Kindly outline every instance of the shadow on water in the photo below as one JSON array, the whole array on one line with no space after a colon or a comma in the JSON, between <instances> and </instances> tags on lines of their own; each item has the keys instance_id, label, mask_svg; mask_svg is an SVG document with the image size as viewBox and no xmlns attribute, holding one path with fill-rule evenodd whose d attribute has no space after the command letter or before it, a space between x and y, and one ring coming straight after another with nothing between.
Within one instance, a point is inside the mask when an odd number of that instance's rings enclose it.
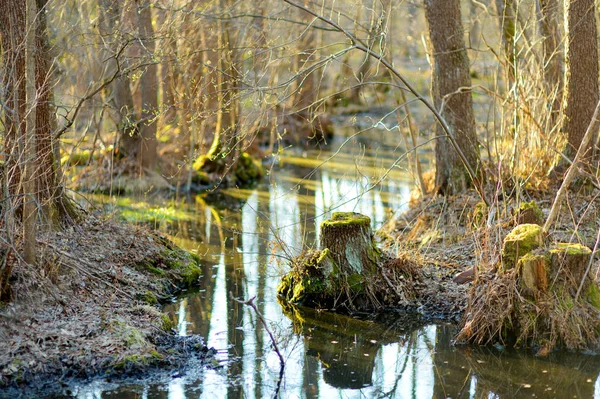
<instances>
[{"instance_id":1,"label":"shadow on water","mask_svg":"<svg viewBox=\"0 0 600 399\"><path fill-rule=\"evenodd\" d=\"M254 302L273 332L287 362L279 396L286 398L429 398L600 397L600 357L560 353L543 358L508 350L466 348L453 346L454 327L446 325L423 325L417 320L392 314L377 320L361 320L317 310L278 304L276 288L286 266L286 260L318 242L318 225L335 210L361 212L371 217L375 228L380 227L392 210L406 210L411 184L405 163L396 164L396 158L402 150L376 140L368 140L369 147L356 140L352 141L338 154L317 150L278 158L269 175L270 180L253 189L228 189L216 196L199 196L192 200L168 200L95 198L128 219L147 224L169 234L177 244L202 257L203 275L196 290L185 294L165 307L180 335L199 334L217 351L218 368L167 372L163 378L124 384L100 382L76 387L75 396L79 398L270 398L278 385L279 361L268 336L252 309L230 299L229 292L238 298L256 297ZM346 138L342 135L331 147L336 148ZM388 177L377 185L373 185L386 172Z\"/></svg>"}]
</instances>

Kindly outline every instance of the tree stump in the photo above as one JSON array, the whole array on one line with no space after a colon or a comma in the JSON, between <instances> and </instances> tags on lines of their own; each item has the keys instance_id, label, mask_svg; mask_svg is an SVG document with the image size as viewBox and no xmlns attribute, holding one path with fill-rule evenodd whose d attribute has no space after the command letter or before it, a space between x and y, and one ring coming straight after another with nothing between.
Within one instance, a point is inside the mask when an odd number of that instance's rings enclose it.
<instances>
[{"instance_id":1,"label":"tree stump","mask_svg":"<svg viewBox=\"0 0 600 399\"><path fill-rule=\"evenodd\" d=\"M352 309L366 297L370 298L367 303L374 302L377 289L374 285L383 255L374 243L369 217L352 212L346 213L336 212L332 217L321 224L320 250L306 252L293 259L291 271L283 277L278 289L279 294L291 303L328 308L335 308L341 305Z\"/></svg>"},{"instance_id":2,"label":"tree stump","mask_svg":"<svg viewBox=\"0 0 600 399\"><path fill-rule=\"evenodd\" d=\"M341 273L348 277L355 275L367 276L375 273L382 254L373 242L373 235L370 224L371 222L370 218L361 214L350 212L337 212L333 214L331 219L322 222L321 227L321 236L320 245L322 249L328 248Z\"/></svg>"},{"instance_id":3,"label":"tree stump","mask_svg":"<svg viewBox=\"0 0 600 399\"><path fill-rule=\"evenodd\" d=\"M543 243L542 230L540 226L536 224L523 224L515 227L505 238L503 242L502 255L502 270L506 271L512 269L517 266L519 259L533 250L542 246Z\"/></svg>"}]
</instances>

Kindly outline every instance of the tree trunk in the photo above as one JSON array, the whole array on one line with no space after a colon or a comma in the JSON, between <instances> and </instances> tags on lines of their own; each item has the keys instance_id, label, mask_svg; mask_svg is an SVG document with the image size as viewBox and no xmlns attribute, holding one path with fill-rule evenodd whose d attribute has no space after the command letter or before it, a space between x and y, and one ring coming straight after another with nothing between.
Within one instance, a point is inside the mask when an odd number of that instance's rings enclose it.
<instances>
[{"instance_id":1,"label":"tree trunk","mask_svg":"<svg viewBox=\"0 0 600 399\"><path fill-rule=\"evenodd\" d=\"M112 92L111 100L117 113L116 119L117 129L119 133L119 140L117 152L129 156L135 157L140 146L139 125L139 119L136 113L134 105L133 96L130 85L130 79L128 75L123 75L114 80L111 86ZM116 30L122 23L120 3L116 0L102 0L102 9L99 15L99 30L106 44L105 50L106 58L110 60L123 45L121 38L121 33ZM119 65L122 70L125 63L123 59L119 59ZM118 65L113 60L114 68Z\"/></svg>"},{"instance_id":2,"label":"tree trunk","mask_svg":"<svg viewBox=\"0 0 600 399\"><path fill-rule=\"evenodd\" d=\"M36 45L35 38L36 31L35 26L36 22L37 8L34 0L26 0L26 15L25 30L26 34L25 47L25 80L26 94L25 99L27 111L25 120L26 130L24 148L25 157L24 166L24 197L23 234L23 249L25 261L30 264L35 264L36 258L36 243L37 201L35 192L36 160L36 92L35 61L35 49Z\"/></svg>"},{"instance_id":3,"label":"tree trunk","mask_svg":"<svg viewBox=\"0 0 600 399\"><path fill-rule=\"evenodd\" d=\"M157 126L156 122L157 118L158 104L158 85L157 66L154 62L155 45L154 32L152 25L152 9L148 0L137 0L138 19L139 33L143 49L147 54L147 62L152 63L147 66L140 79L142 103L140 134L141 138L139 152L139 161L142 168L152 169L156 165L157 155L157 141L156 136Z\"/></svg>"},{"instance_id":4,"label":"tree trunk","mask_svg":"<svg viewBox=\"0 0 600 399\"><path fill-rule=\"evenodd\" d=\"M432 94L436 108L438 108L452 130L457 143L463 152L468 162L478 174L482 172L479 160L471 91L467 89L458 92L460 88L467 88L471 86L471 79L469 73L469 61L464 42L459 0L425 0L425 9L431 43L433 52L434 68L432 79ZM472 185L472 181L467 170L448 139L444 137L436 140L436 188L441 194L450 195ZM436 125L436 135L445 136L441 126Z\"/></svg>"},{"instance_id":5,"label":"tree trunk","mask_svg":"<svg viewBox=\"0 0 600 399\"><path fill-rule=\"evenodd\" d=\"M52 84L49 55L49 47L46 31L45 0L34 2L22 0L0 1L0 37L3 53L2 74L3 96L0 100L4 105L3 120L4 129L3 134L4 152L7 156L3 179L4 185L2 203L2 211L7 215L7 242L12 245L18 230L23 226L25 259L30 263L35 262L35 252L29 245L35 246L35 230L41 227L45 229L58 228L64 223L71 221L76 215L73 205L65 195L60 179L61 174L56 155L58 148L52 137L52 132L57 125L52 107ZM5 263L0 271L0 290L6 293L11 266Z\"/></svg>"},{"instance_id":6,"label":"tree trunk","mask_svg":"<svg viewBox=\"0 0 600 399\"><path fill-rule=\"evenodd\" d=\"M595 107L599 100L598 67L598 51L597 30L595 16L595 0L590 0L567 1L566 12L566 32L567 40L566 63L567 72L566 77L566 103L564 129L568 136L568 142L565 155L572 159L576 153L594 113ZM591 157L596 135L591 140L590 146L582 159L589 161Z\"/></svg>"},{"instance_id":7,"label":"tree trunk","mask_svg":"<svg viewBox=\"0 0 600 399\"><path fill-rule=\"evenodd\" d=\"M563 66L563 53L561 50L561 37L559 15L559 5L558 0L540 0L540 16L539 21L540 31L543 38L543 55L544 77L546 95L551 102L550 129L554 127L558 121L558 116L560 112L563 95L563 79L564 75Z\"/></svg>"},{"instance_id":8,"label":"tree trunk","mask_svg":"<svg viewBox=\"0 0 600 399\"><path fill-rule=\"evenodd\" d=\"M514 7L514 0L495 0L496 9L500 23L501 34L506 60L506 65L507 83L509 88L512 87L515 82L517 68L516 67L516 52L517 52L515 39L516 37L516 19Z\"/></svg>"}]
</instances>

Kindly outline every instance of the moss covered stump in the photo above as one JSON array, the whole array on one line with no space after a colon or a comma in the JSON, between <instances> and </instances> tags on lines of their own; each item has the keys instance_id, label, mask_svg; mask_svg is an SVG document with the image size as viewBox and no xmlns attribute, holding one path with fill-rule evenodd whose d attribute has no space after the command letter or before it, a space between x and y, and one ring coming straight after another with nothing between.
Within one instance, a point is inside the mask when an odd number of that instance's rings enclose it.
<instances>
[{"instance_id":1,"label":"moss covered stump","mask_svg":"<svg viewBox=\"0 0 600 399\"><path fill-rule=\"evenodd\" d=\"M522 224L514 228L505 238L503 242L502 255L502 270L505 271L515 268L519 259L533 250L541 247L543 243L542 228L536 224Z\"/></svg>"},{"instance_id":2,"label":"moss covered stump","mask_svg":"<svg viewBox=\"0 0 600 399\"><path fill-rule=\"evenodd\" d=\"M373 310L382 306L380 298L384 298L387 286L382 284L382 273L383 257L381 252L375 245L369 217L351 212L339 212L333 214L332 218L323 222L321 228L320 250L309 251L293 259L290 272L283 277L278 289L278 294L290 303L332 309L343 307L350 309L360 308ZM400 292L403 287L398 287Z\"/></svg>"},{"instance_id":3,"label":"moss covered stump","mask_svg":"<svg viewBox=\"0 0 600 399\"><path fill-rule=\"evenodd\" d=\"M334 260L344 275L350 276L357 274L366 276L374 273L381 258L381 253L375 245L373 241L373 234L370 225L371 221L369 217L361 214L350 212L334 212L330 220L325 220L321 225L321 237L320 244L321 248L329 248Z\"/></svg>"},{"instance_id":4,"label":"moss covered stump","mask_svg":"<svg viewBox=\"0 0 600 399\"><path fill-rule=\"evenodd\" d=\"M538 204L534 200L529 202L522 202L519 207L516 214L517 218L517 224L535 224L542 225L544 221L544 216L542 211Z\"/></svg>"}]
</instances>

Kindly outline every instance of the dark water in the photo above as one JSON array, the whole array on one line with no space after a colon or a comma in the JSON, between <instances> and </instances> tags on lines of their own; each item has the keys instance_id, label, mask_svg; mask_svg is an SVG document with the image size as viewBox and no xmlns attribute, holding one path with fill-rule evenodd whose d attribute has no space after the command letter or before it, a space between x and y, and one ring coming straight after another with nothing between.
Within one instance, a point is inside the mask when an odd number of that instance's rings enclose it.
<instances>
[{"instance_id":1,"label":"dark water","mask_svg":"<svg viewBox=\"0 0 600 399\"><path fill-rule=\"evenodd\" d=\"M394 211L405 210L412 185L406 162L396 162L403 150L395 147L397 133L378 129L365 140L352 138L342 132L328 148L341 149L335 154L326 149L278 158L266 182L254 189L242 190L230 189L218 196L198 197L191 201L156 202L151 199L119 201L108 199L108 203L131 219L145 219L151 213L150 223L170 234L178 244L200 255L204 261L204 275L198 289L166 307L180 335L201 334L217 352L218 369L192 369L182 376L175 371L161 379L123 385L99 382L77 388L78 398L270 398L276 390L280 367L271 339L251 309L230 299L228 293L246 299L253 297L286 360L280 395L285 398L501 398L528 397L561 398L600 398L600 357L563 353L539 359L526 353L493 349L456 348L451 345L454 329L444 325L419 326L410 320L388 315L384 321L359 320L311 309L283 307L277 302L276 287L286 267L286 260L318 242L317 225L333 211L357 211L371 216L375 229Z\"/></svg>"}]
</instances>

